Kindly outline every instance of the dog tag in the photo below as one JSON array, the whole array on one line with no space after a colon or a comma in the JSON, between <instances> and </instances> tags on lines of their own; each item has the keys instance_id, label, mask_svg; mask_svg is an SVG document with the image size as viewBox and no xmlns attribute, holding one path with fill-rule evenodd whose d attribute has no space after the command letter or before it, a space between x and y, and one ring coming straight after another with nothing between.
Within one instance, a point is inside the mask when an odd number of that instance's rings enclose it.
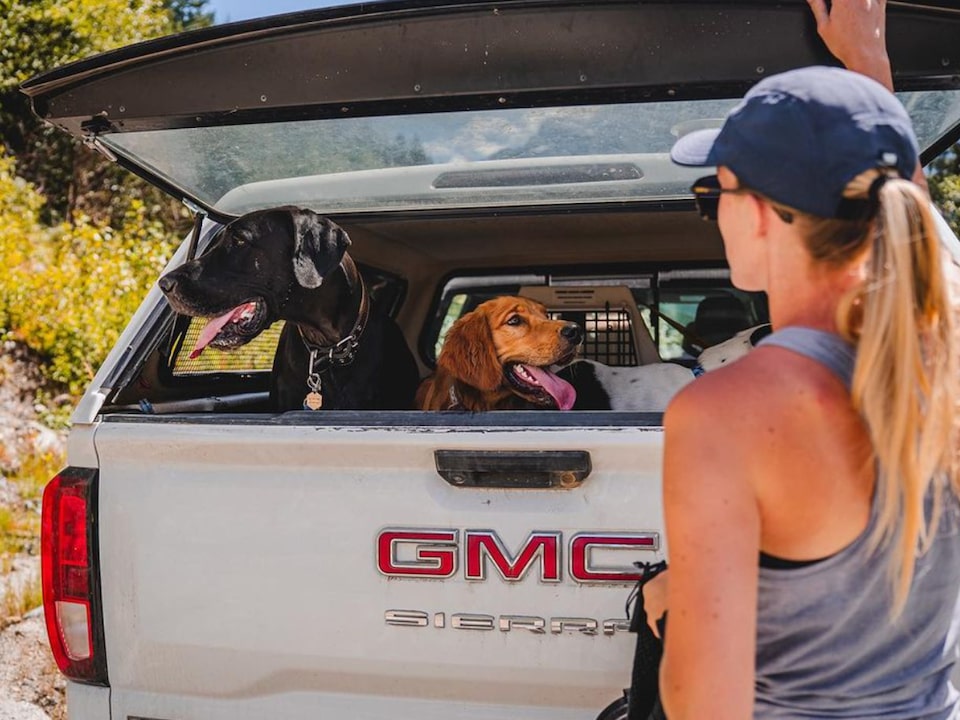
<instances>
[{"instance_id":1,"label":"dog tag","mask_svg":"<svg viewBox=\"0 0 960 720\"><path fill-rule=\"evenodd\" d=\"M322 406L323 402L323 398L321 394L317 392L309 392L305 397L303 403L304 409L315 410L319 410Z\"/></svg>"}]
</instances>

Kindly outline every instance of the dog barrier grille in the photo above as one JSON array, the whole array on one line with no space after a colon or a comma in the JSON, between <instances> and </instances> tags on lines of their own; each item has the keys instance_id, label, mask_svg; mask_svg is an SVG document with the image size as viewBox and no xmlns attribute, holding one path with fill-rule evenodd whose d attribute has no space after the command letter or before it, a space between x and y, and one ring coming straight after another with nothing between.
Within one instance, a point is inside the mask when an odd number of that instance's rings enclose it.
<instances>
[{"instance_id":1,"label":"dog barrier grille","mask_svg":"<svg viewBox=\"0 0 960 720\"><path fill-rule=\"evenodd\" d=\"M225 372L237 373L270 371L273 365L273 361L283 323L279 322L267 329L247 344L229 351L221 351L211 347L204 349L201 355L193 359L189 357L199 335L207 320L194 318L190 323L179 349L172 359L172 371L174 376L180 377Z\"/></svg>"},{"instance_id":2,"label":"dog barrier grille","mask_svg":"<svg viewBox=\"0 0 960 720\"><path fill-rule=\"evenodd\" d=\"M610 366L634 366L638 364L636 350L633 338L631 315L626 310L613 308L598 310L573 311L569 310L550 313L554 318L577 322L583 330L584 339L580 354L583 358L597 361Z\"/></svg>"}]
</instances>

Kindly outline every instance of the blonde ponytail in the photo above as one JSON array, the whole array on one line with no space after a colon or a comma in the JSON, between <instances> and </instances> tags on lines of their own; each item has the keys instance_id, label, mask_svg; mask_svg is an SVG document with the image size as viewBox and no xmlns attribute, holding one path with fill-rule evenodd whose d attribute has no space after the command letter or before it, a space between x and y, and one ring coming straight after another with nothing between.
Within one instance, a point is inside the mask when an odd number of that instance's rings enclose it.
<instances>
[{"instance_id":1,"label":"blonde ponytail","mask_svg":"<svg viewBox=\"0 0 960 720\"><path fill-rule=\"evenodd\" d=\"M879 521L873 545L890 545L895 616L903 609L913 577L916 554L928 548L940 510L945 478L959 491L955 469L957 412L960 393L954 311L937 230L925 195L909 180L881 177L874 170L855 179L848 187L850 197L869 197L878 209L864 236L866 243L860 250L868 253L866 278L854 302L840 305L838 325L842 333L857 341L858 350L852 385L852 401L868 427L878 471L876 494L879 505ZM927 516L924 502L933 483L933 517Z\"/></svg>"}]
</instances>

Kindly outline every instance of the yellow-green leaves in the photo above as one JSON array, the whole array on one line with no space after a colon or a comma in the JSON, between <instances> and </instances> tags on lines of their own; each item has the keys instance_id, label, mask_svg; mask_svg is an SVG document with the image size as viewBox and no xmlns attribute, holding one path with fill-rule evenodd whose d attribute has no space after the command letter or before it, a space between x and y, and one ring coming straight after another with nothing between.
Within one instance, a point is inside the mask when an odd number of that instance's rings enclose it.
<instances>
[{"instance_id":1,"label":"yellow-green leaves","mask_svg":"<svg viewBox=\"0 0 960 720\"><path fill-rule=\"evenodd\" d=\"M178 239L170 235L158 220L151 219L142 200L132 199L126 209L122 225L116 229L79 214L55 227L44 226L38 219L43 200L36 189L15 176L13 160L0 154L0 267L5 268L0 280L0 324L7 334L37 350L50 361L45 371L50 379L66 385L72 395L78 396L115 342L117 337L170 257Z\"/></svg>"},{"instance_id":2,"label":"yellow-green leaves","mask_svg":"<svg viewBox=\"0 0 960 720\"><path fill-rule=\"evenodd\" d=\"M34 0L30 2L19 0L0 0L0 92L10 91L29 77L59 65L131 43L174 32L174 24L162 0Z\"/></svg>"}]
</instances>

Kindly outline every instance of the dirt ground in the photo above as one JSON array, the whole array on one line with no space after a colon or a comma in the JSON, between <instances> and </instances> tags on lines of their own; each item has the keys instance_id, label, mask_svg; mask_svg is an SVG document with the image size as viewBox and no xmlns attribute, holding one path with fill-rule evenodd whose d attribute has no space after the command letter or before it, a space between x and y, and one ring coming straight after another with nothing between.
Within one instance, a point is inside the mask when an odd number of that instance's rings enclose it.
<instances>
[{"instance_id":1,"label":"dirt ground","mask_svg":"<svg viewBox=\"0 0 960 720\"><path fill-rule=\"evenodd\" d=\"M42 609L36 608L19 617L6 617L0 611L0 720L66 720L65 683L53 660L47 639ZM16 485L7 479L15 472L23 458L32 452L62 449L63 434L52 431L41 423L36 405L36 393L40 380L35 361L21 346L8 342L0 348L0 458L0 510L39 513L39 502L23 500L19 495ZM0 559L0 599L12 587L20 587L39 575L39 539L27 543L27 552Z\"/></svg>"},{"instance_id":2,"label":"dirt ground","mask_svg":"<svg viewBox=\"0 0 960 720\"><path fill-rule=\"evenodd\" d=\"M0 632L0 720L66 720L65 681L57 669L49 649L42 612L38 610L30 613L19 622L13 623Z\"/></svg>"}]
</instances>

